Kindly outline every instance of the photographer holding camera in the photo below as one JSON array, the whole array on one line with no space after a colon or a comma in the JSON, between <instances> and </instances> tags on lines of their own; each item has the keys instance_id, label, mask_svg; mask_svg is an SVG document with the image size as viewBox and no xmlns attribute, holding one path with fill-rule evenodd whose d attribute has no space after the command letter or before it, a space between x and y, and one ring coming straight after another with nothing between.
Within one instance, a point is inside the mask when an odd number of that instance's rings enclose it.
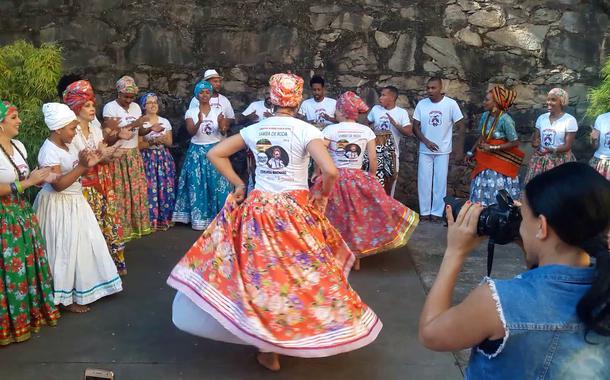
<instances>
[{"instance_id":1,"label":"photographer holding camera","mask_svg":"<svg viewBox=\"0 0 610 380\"><path fill-rule=\"evenodd\" d=\"M450 306L458 274L467 255L485 238L479 235L483 206L467 202L455 218L451 206L447 206L448 231L446 252L437 277L422 311L419 330L420 340L427 348L438 351L454 351L473 347L466 375L466 379L606 379L610 378L610 256L604 236L610 221L610 183L589 166L578 163L566 163L537 176L526 185L521 207L522 220L519 230L528 270L510 280L495 280L488 277L458 305Z\"/></svg>"}]
</instances>

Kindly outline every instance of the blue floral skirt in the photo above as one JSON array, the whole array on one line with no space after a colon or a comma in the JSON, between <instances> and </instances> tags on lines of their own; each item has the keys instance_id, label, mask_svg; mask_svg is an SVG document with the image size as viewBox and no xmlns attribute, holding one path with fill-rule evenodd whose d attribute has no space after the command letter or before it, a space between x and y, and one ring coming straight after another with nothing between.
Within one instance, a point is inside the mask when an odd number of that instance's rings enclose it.
<instances>
[{"instance_id":1,"label":"blue floral skirt","mask_svg":"<svg viewBox=\"0 0 610 380\"><path fill-rule=\"evenodd\" d=\"M191 223L192 228L196 230L204 230L212 221L224 205L226 199L232 188L229 182L220 174L206 157L207 152L212 149L215 144L199 145L191 143L188 149L180 175L178 183L176 202L172 221L182 223Z\"/></svg>"},{"instance_id":2,"label":"blue floral skirt","mask_svg":"<svg viewBox=\"0 0 610 380\"><path fill-rule=\"evenodd\" d=\"M518 200L521 192L519 177L509 177L496 172L490 169L485 169L476 176L471 182L471 188L470 201L475 202L480 202L483 206L487 206L496 203L496 195L499 190L505 189L514 200Z\"/></svg>"},{"instance_id":3,"label":"blue floral skirt","mask_svg":"<svg viewBox=\"0 0 610 380\"><path fill-rule=\"evenodd\" d=\"M148 198L150 222L153 230L167 230L172 224L172 215L174 210L175 200L175 178L176 170L174 160L167 147L155 146L141 151L146 176L148 185Z\"/></svg>"}]
</instances>

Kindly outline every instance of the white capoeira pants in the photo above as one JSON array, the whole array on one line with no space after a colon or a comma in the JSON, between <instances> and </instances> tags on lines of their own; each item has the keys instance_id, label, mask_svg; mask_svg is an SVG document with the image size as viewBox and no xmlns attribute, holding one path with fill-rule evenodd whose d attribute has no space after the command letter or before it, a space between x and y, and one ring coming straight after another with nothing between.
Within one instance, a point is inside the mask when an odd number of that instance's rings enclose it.
<instances>
[{"instance_id":1,"label":"white capoeira pants","mask_svg":"<svg viewBox=\"0 0 610 380\"><path fill-rule=\"evenodd\" d=\"M195 304L185 295L178 291L173 301L172 312L172 319L175 326L179 329L193 335L213 340L235 344L250 345L243 341L224 328L218 321Z\"/></svg>"},{"instance_id":2,"label":"white capoeira pants","mask_svg":"<svg viewBox=\"0 0 610 380\"><path fill-rule=\"evenodd\" d=\"M418 191L420 214L422 216L432 215L442 217L444 209L444 198L447 192L447 181L449 161L449 154L427 154L419 153L418 172Z\"/></svg>"}]
</instances>

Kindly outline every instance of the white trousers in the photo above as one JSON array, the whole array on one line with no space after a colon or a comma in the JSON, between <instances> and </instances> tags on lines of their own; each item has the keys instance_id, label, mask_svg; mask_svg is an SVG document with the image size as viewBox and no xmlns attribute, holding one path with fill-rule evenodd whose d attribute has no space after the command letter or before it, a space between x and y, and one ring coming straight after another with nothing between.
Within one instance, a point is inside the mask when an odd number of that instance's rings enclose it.
<instances>
[{"instance_id":1,"label":"white trousers","mask_svg":"<svg viewBox=\"0 0 610 380\"><path fill-rule=\"evenodd\" d=\"M449 161L449 154L423 154L419 154L418 171L418 191L420 214L422 216L432 215L441 217L444 210L444 203L443 199L446 195L447 191L447 180Z\"/></svg>"}]
</instances>

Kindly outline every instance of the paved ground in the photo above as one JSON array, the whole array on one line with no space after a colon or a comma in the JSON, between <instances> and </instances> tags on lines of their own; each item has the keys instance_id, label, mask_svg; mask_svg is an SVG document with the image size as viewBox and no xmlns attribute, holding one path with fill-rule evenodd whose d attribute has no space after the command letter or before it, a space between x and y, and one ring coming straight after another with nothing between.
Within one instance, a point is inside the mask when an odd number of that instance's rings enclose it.
<instances>
[{"instance_id":1,"label":"paved ground","mask_svg":"<svg viewBox=\"0 0 610 380\"><path fill-rule=\"evenodd\" d=\"M34 379L80 380L86 367L112 369L117 380L232 379L391 379L462 379L454 354L429 352L417 342L417 323L425 295L424 286L430 286L444 249L444 226L423 223L418 229L408 247L364 260L360 272L352 273L350 280L362 297L381 317L384 327L377 341L361 350L329 358L315 359L283 358L281 373L273 374L261 368L255 361L255 349L214 342L190 336L177 330L171 323L171 303L174 293L165 283L168 272L199 234L185 227L177 227L167 232L158 233L128 244L129 275L125 278L123 292L95 303L91 312L84 315L64 314L57 328L45 328L29 341L0 349L1 378L9 380ZM459 288L460 298L484 273L484 260L475 256ZM518 265L517 255L498 253L497 272L515 272ZM462 362L465 356L457 354Z\"/></svg>"}]
</instances>

